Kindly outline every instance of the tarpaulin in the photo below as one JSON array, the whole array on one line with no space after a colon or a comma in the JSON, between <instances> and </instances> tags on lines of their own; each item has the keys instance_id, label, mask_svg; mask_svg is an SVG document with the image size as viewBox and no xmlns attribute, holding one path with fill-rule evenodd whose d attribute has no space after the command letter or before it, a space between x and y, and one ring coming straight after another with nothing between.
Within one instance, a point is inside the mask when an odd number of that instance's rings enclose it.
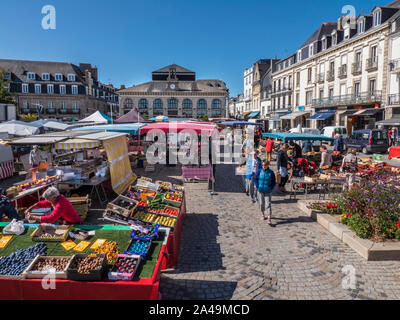
<instances>
[{"instance_id":1,"label":"tarpaulin","mask_svg":"<svg viewBox=\"0 0 400 320\"><path fill-rule=\"evenodd\" d=\"M93 140L79 139L70 139L63 142L58 142L55 146L57 150L63 150L84 149L88 149L95 148L99 146L100 146L100 141Z\"/></svg>"},{"instance_id":2,"label":"tarpaulin","mask_svg":"<svg viewBox=\"0 0 400 320\"><path fill-rule=\"evenodd\" d=\"M114 191L118 194L122 194L135 180L135 176L132 171L130 162L129 157L127 145L126 135L103 141L103 145L106 151L109 163L112 187Z\"/></svg>"}]
</instances>

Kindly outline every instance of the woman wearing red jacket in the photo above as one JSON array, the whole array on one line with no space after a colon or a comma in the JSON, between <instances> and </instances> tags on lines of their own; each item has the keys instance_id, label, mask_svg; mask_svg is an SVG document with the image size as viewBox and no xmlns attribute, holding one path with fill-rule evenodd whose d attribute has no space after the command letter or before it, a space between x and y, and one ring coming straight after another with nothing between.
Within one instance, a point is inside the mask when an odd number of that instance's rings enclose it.
<instances>
[{"instance_id":1,"label":"woman wearing red jacket","mask_svg":"<svg viewBox=\"0 0 400 320\"><path fill-rule=\"evenodd\" d=\"M49 187L43 194L44 201L41 201L32 206L25 211L26 218L31 221L33 220L42 223L53 223L60 219L63 219L62 223L71 224L81 224L82 220L70 202L62 195L59 192L56 187ZM37 217L30 215L31 211L36 208L53 208L53 212L49 216Z\"/></svg>"}]
</instances>

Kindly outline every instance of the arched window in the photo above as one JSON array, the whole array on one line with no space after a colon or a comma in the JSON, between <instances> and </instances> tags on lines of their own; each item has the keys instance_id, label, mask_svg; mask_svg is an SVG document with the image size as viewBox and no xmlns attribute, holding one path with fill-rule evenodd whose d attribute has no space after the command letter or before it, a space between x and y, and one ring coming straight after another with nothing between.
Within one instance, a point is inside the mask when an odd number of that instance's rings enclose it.
<instances>
[{"instance_id":1,"label":"arched window","mask_svg":"<svg viewBox=\"0 0 400 320\"><path fill-rule=\"evenodd\" d=\"M222 105L221 100L217 99L216 99L212 101L212 116L215 117L220 117L222 114Z\"/></svg>"},{"instance_id":2,"label":"arched window","mask_svg":"<svg viewBox=\"0 0 400 320\"><path fill-rule=\"evenodd\" d=\"M133 109L134 106L133 101L132 99L128 98L126 99L125 100L124 105L125 109Z\"/></svg>"},{"instance_id":3,"label":"arched window","mask_svg":"<svg viewBox=\"0 0 400 320\"><path fill-rule=\"evenodd\" d=\"M178 100L173 98L168 100L168 114L169 116L173 116L178 115Z\"/></svg>"},{"instance_id":4,"label":"arched window","mask_svg":"<svg viewBox=\"0 0 400 320\"><path fill-rule=\"evenodd\" d=\"M193 114L193 110L192 112L193 106L193 104L191 100L189 99L185 99L183 102L182 106L183 108L183 115L186 116L190 116L190 118Z\"/></svg>"},{"instance_id":5,"label":"arched window","mask_svg":"<svg viewBox=\"0 0 400 320\"><path fill-rule=\"evenodd\" d=\"M141 99L138 104L139 111L142 112L147 112L148 108L148 103L147 99Z\"/></svg>"},{"instance_id":6,"label":"arched window","mask_svg":"<svg viewBox=\"0 0 400 320\"><path fill-rule=\"evenodd\" d=\"M207 115L207 104L206 100L202 99L198 101L197 106L197 114L198 116L202 116Z\"/></svg>"},{"instance_id":7,"label":"arched window","mask_svg":"<svg viewBox=\"0 0 400 320\"><path fill-rule=\"evenodd\" d=\"M156 99L155 101L154 99L153 106L153 115L157 116L158 115L163 115L164 111L163 113L163 103L161 99Z\"/></svg>"}]
</instances>

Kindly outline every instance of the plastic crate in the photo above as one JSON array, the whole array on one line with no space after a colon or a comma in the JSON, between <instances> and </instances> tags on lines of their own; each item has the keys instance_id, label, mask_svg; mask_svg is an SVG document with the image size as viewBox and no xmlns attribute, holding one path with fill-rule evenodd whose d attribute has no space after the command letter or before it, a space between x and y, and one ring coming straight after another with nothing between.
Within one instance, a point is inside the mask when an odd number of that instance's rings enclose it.
<instances>
[{"instance_id":1,"label":"plastic crate","mask_svg":"<svg viewBox=\"0 0 400 320\"><path fill-rule=\"evenodd\" d=\"M129 259L137 260L137 262L135 268L132 273L130 273L118 272L117 266L115 264L113 267L108 273L108 279L112 281L120 281L118 280L127 281L132 281L135 275L142 260L142 257L139 255L132 255L120 254L117 259L116 264L118 264L120 259L126 258Z\"/></svg>"},{"instance_id":2,"label":"plastic crate","mask_svg":"<svg viewBox=\"0 0 400 320\"><path fill-rule=\"evenodd\" d=\"M101 281L108 270L108 263L106 258L106 254L98 254L103 257L102 265L98 269L94 270L91 270L89 274L85 274L79 273L77 269L72 269L71 266L75 260L79 257L85 257L88 255L82 254L75 254L72 258L70 262L69 268L67 270L67 277L69 280L78 281Z\"/></svg>"},{"instance_id":3,"label":"plastic crate","mask_svg":"<svg viewBox=\"0 0 400 320\"><path fill-rule=\"evenodd\" d=\"M131 238L135 240L139 240L148 241L154 240L158 238L159 225L156 225L151 227L145 228L147 229L154 230L154 235L151 237L140 236L138 235L139 231L137 230L133 230L131 234Z\"/></svg>"},{"instance_id":4,"label":"plastic crate","mask_svg":"<svg viewBox=\"0 0 400 320\"><path fill-rule=\"evenodd\" d=\"M129 242L128 248L124 253L124 254L131 255L139 255L143 257L145 259L151 247L152 243L152 241L135 240L133 239ZM135 243L136 244L142 248L142 250L137 250L139 249L135 247Z\"/></svg>"}]
</instances>

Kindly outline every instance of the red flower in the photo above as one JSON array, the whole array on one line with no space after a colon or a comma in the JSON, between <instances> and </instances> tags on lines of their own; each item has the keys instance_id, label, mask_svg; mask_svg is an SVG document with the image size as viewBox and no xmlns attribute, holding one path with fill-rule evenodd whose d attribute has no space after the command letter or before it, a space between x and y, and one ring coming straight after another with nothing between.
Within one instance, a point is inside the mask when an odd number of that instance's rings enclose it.
<instances>
[{"instance_id":1,"label":"red flower","mask_svg":"<svg viewBox=\"0 0 400 320\"><path fill-rule=\"evenodd\" d=\"M397 223L397 229L400 229L400 221L398 222Z\"/></svg>"}]
</instances>

